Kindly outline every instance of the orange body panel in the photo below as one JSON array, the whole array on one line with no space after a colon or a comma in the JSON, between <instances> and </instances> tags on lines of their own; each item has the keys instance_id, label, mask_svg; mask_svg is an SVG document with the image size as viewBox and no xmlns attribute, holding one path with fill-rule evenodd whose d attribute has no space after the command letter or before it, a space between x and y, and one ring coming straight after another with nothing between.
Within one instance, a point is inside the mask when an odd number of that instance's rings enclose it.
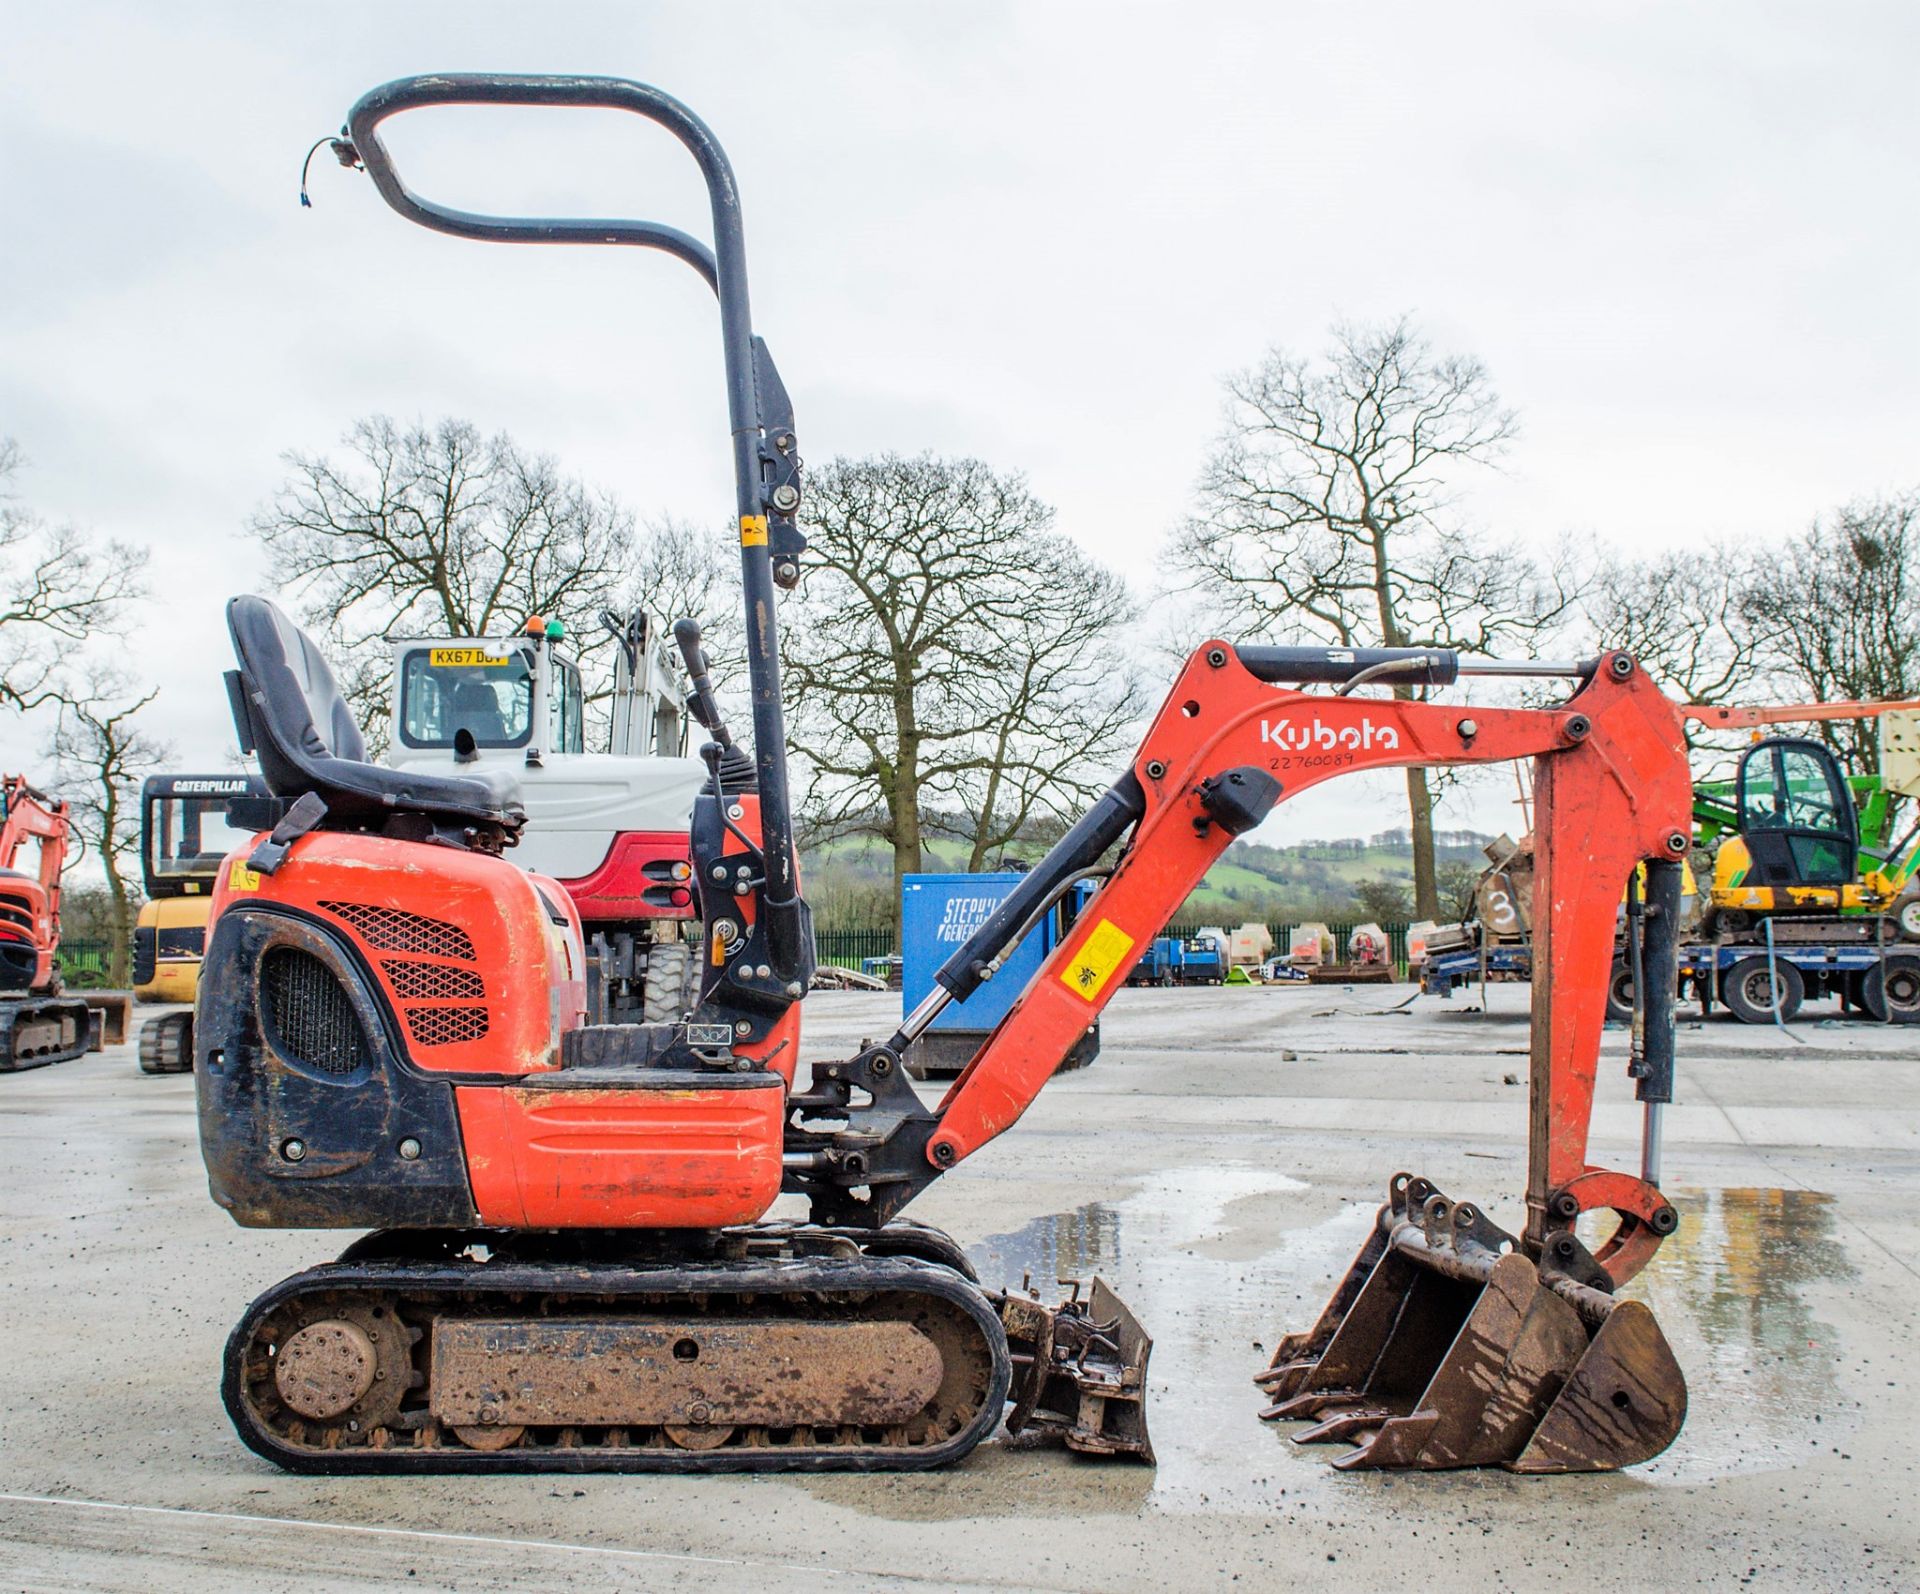
<instances>
[{"instance_id":1,"label":"orange body panel","mask_svg":"<svg viewBox=\"0 0 1920 1594\"><path fill-rule=\"evenodd\" d=\"M212 901L211 921L237 899L299 910L344 936L363 957L392 1008L410 1060L424 1071L517 1077L558 1067L560 1035L583 1022L585 999L584 951L578 918L559 883L540 880L499 857L358 833L316 831L298 839L277 872L264 876L245 867L250 848L233 853L223 867Z\"/></svg>"},{"instance_id":2,"label":"orange body panel","mask_svg":"<svg viewBox=\"0 0 1920 1594\"><path fill-rule=\"evenodd\" d=\"M62 801L44 797L19 776L0 777L0 875L8 876L0 890L0 941L8 942L12 955L6 962L28 971L21 982L25 990L44 993L53 987L57 970L56 954L60 938L61 879L70 834L67 804ZM29 840L37 844L37 859L32 874L19 870L22 851Z\"/></svg>"},{"instance_id":3,"label":"orange body panel","mask_svg":"<svg viewBox=\"0 0 1920 1594\"><path fill-rule=\"evenodd\" d=\"M661 1088L652 1084L566 1090L462 1085L456 1093L474 1200L483 1223L510 1228L714 1228L754 1221L765 1213L780 1191L785 1082L774 1074L733 1075L748 1088Z\"/></svg>"}]
</instances>

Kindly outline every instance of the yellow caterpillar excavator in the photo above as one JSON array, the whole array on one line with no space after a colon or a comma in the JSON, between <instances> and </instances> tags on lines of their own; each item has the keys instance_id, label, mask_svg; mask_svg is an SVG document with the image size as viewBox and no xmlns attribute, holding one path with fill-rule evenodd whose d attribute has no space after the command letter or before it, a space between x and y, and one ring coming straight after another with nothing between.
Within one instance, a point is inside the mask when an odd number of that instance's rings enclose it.
<instances>
[{"instance_id":1,"label":"yellow caterpillar excavator","mask_svg":"<svg viewBox=\"0 0 1920 1594\"><path fill-rule=\"evenodd\" d=\"M221 862L246 835L226 823L226 804L235 798L268 796L260 777L231 772L222 774L175 774L147 776L141 791L141 859L146 897L135 924L132 964L133 992L136 1002L173 1005L176 1010L147 1018L140 1028L137 1047L140 1069L148 1073L184 1073L192 1067L192 1023L214 886Z\"/></svg>"}]
</instances>

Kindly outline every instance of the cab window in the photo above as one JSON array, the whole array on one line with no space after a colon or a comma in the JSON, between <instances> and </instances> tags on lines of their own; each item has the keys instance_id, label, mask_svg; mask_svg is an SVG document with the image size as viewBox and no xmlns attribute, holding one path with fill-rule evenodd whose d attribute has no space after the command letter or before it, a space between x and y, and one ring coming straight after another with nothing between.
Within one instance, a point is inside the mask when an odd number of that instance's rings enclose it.
<instances>
[{"instance_id":1,"label":"cab window","mask_svg":"<svg viewBox=\"0 0 1920 1594\"><path fill-rule=\"evenodd\" d=\"M419 748L452 747L457 730L468 730L478 748L509 748L523 746L530 740L533 720L533 673L525 651L515 648L500 656L491 656L476 647L418 648L403 655L400 736L404 745Z\"/></svg>"},{"instance_id":2,"label":"cab window","mask_svg":"<svg viewBox=\"0 0 1920 1594\"><path fill-rule=\"evenodd\" d=\"M226 819L226 795L181 797L150 796L143 826L149 879L159 881L203 879L211 883L223 858L249 841L253 831L232 827Z\"/></svg>"},{"instance_id":3,"label":"cab window","mask_svg":"<svg viewBox=\"0 0 1920 1594\"><path fill-rule=\"evenodd\" d=\"M557 658L552 660L550 720L553 751L577 755L584 751L583 698L580 671L571 663Z\"/></svg>"},{"instance_id":4,"label":"cab window","mask_svg":"<svg viewBox=\"0 0 1920 1594\"><path fill-rule=\"evenodd\" d=\"M1789 745L1764 748L1750 759L1743 786L1743 826L1749 829L1805 829L1847 834L1850 797L1845 788L1837 783L1829 763L1804 749Z\"/></svg>"}]
</instances>

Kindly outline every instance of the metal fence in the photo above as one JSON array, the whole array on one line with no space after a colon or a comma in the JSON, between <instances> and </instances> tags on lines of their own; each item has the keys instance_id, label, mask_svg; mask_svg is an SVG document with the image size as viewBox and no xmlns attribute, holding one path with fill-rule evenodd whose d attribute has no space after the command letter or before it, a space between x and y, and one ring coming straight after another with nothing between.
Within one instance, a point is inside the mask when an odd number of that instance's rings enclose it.
<instances>
[{"instance_id":1,"label":"metal fence","mask_svg":"<svg viewBox=\"0 0 1920 1594\"><path fill-rule=\"evenodd\" d=\"M896 951L894 929L888 925L816 929L817 959L822 965L834 965L859 970L866 959L890 956Z\"/></svg>"},{"instance_id":2,"label":"metal fence","mask_svg":"<svg viewBox=\"0 0 1920 1594\"><path fill-rule=\"evenodd\" d=\"M57 961L65 983L76 988L85 988L103 985L106 981L112 943L104 939L76 939L63 937L57 953Z\"/></svg>"}]
</instances>

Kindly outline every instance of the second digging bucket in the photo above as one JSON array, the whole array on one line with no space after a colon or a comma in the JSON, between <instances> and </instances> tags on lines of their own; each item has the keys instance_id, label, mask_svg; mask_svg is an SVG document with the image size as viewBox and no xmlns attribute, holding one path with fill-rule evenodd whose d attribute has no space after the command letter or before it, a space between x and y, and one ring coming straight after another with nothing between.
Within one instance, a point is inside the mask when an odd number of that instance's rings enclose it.
<instances>
[{"instance_id":1,"label":"second digging bucket","mask_svg":"<svg viewBox=\"0 0 1920 1594\"><path fill-rule=\"evenodd\" d=\"M1298 1442L1353 1441L1355 1448L1335 1463L1342 1468L1451 1468L1494 1465L1525 1473L1611 1470L1651 1459L1673 1441L1686 1415L1686 1382L1652 1313L1641 1303L1613 1299L1604 1272L1569 1231L1552 1235L1538 1264L1472 1204L1451 1202L1423 1178L1398 1173L1368 1238L1312 1331L1283 1339L1268 1370L1255 1380L1272 1399L1263 1418L1314 1421Z\"/></svg>"}]
</instances>

